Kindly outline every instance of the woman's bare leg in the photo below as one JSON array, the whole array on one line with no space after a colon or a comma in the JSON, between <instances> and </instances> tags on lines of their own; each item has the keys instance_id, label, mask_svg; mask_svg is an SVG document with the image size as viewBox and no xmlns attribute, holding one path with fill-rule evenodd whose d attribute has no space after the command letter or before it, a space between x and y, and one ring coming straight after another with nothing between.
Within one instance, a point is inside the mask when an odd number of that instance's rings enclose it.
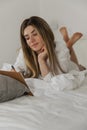
<instances>
[{"instance_id":1,"label":"woman's bare leg","mask_svg":"<svg viewBox=\"0 0 87 130\"><path fill-rule=\"evenodd\" d=\"M63 38L66 43L70 40L69 39L68 33L66 27L61 27L60 30L61 35L62 33Z\"/></svg>"},{"instance_id":2,"label":"woman's bare leg","mask_svg":"<svg viewBox=\"0 0 87 130\"><path fill-rule=\"evenodd\" d=\"M72 47L74 44L75 43L83 36L83 34L79 32L77 32L73 34L71 38L67 41L67 46L68 48L72 48Z\"/></svg>"},{"instance_id":3,"label":"woman's bare leg","mask_svg":"<svg viewBox=\"0 0 87 130\"><path fill-rule=\"evenodd\" d=\"M77 64L80 70L84 70L85 68L85 67L79 64L77 57L74 50L72 46L73 46L76 41L80 39L83 35L82 33L78 32L74 33L71 38L69 38L68 33L66 27L61 27L60 29L60 33L61 33L66 44L70 51L71 59L71 60Z\"/></svg>"},{"instance_id":4,"label":"woman's bare leg","mask_svg":"<svg viewBox=\"0 0 87 130\"><path fill-rule=\"evenodd\" d=\"M70 39L68 33L68 32L66 28L67 27L61 27L60 30L61 35L62 33L63 38L66 43L66 44L69 49L72 48L73 44L80 39L83 35L82 33L78 32L74 33Z\"/></svg>"},{"instance_id":5,"label":"woman's bare leg","mask_svg":"<svg viewBox=\"0 0 87 130\"><path fill-rule=\"evenodd\" d=\"M71 60L77 64L78 66L79 62L76 55L74 50L72 46L70 49Z\"/></svg>"},{"instance_id":6,"label":"woman's bare leg","mask_svg":"<svg viewBox=\"0 0 87 130\"><path fill-rule=\"evenodd\" d=\"M75 43L76 42L83 36L83 34L79 32L75 32L77 33L74 33L70 39L69 39L67 43L67 47L69 48L71 57L71 60L77 64L78 65L79 65L79 61L78 61L77 57L73 48L73 46Z\"/></svg>"}]
</instances>

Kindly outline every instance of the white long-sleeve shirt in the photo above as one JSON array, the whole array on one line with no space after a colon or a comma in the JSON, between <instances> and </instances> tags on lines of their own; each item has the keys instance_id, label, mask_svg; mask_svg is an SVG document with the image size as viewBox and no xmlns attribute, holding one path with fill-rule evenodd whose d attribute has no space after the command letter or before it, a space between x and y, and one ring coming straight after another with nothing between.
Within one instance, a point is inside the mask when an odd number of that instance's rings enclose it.
<instances>
[{"instance_id":1,"label":"white long-sleeve shirt","mask_svg":"<svg viewBox=\"0 0 87 130\"><path fill-rule=\"evenodd\" d=\"M61 67L64 71L68 73L69 71L74 70L78 70L79 72L79 69L77 65L73 62L70 60L70 57L69 50L66 46L63 40L62 42L58 41L60 42L56 42L56 48L55 49L57 57ZM23 55L22 49L20 49L20 51L15 63L14 66L17 71L21 71L25 73L25 74L29 73L29 70L26 66ZM43 79L47 81L49 81L51 79L52 75L51 73L48 73ZM59 73L61 74L62 73L59 69Z\"/></svg>"}]
</instances>

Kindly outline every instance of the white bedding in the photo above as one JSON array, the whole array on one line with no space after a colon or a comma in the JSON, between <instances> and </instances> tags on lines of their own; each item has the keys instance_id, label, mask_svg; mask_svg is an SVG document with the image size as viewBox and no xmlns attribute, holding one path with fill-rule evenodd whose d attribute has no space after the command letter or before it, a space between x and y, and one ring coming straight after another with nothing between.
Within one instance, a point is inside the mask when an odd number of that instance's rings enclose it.
<instances>
[{"instance_id":1,"label":"white bedding","mask_svg":"<svg viewBox=\"0 0 87 130\"><path fill-rule=\"evenodd\" d=\"M85 80L83 81L83 75L82 73L79 77L83 82L78 89L78 87L74 88L74 90L65 90L60 91L60 89L57 89L55 88L58 86L60 88L59 86L60 84L57 85L53 84L50 86L51 84L49 83L46 83L40 80L32 79L26 80L27 84L29 82L32 87L32 91L33 91L35 96L23 96L17 99L10 101L2 103L0 103L0 130L86 130L87 128L87 80ZM54 78L52 83L56 83L58 82L54 82L55 81ZM65 87L66 88L67 88L66 84ZM70 85L70 84L71 83L67 84Z\"/></svg>"},{"instance_id":2,"label":"white bedding","mask_svg":"<svg viewBox=\"0 0 87 130\"><path fill-rule=\"evenodd\" d=\"M86 95L84 96L80 94L65 92L60 92L56 95L48 96L35 97L24 96L15 100L0 104L0 130L86 130L87 128L87 97Z\"/></svg>"}]
</instances>

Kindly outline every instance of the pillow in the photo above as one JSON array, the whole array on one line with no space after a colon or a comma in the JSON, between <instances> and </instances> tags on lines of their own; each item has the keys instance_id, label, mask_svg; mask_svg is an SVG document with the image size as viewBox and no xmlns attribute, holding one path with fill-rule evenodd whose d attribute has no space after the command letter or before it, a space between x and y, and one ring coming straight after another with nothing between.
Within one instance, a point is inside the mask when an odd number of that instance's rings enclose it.
<instances>
[{"instance_id":1,"label":"pillow","mask_svg":"<svg viewBox=\"0 0 87 130\"><path fill-rule=\"evenodd\" d=\"M2 102L14 99L15 98L19 97L25 94L25 93L29 93L30 92L29 88L27 88L24 84L17 80L8 76L4 75L1 75L0 73L0 102Z\"/></svg>"}]
</instances>

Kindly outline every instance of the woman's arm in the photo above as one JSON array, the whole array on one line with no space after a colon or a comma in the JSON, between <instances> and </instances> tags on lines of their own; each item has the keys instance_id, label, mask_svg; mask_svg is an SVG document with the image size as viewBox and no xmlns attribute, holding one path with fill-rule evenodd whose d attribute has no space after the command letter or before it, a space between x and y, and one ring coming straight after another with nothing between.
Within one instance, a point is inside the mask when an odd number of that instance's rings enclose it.
<instances>
[{"instance_id":1,"label":"woman's arm","mask_svg":"<svg viewBox=\"0 0 87 130\"><path fill-rule=\"evenodd\" d=\"M42 77L45 77L50 71L48 66L47 63L48 56L47 51L45 46L43 46L43 47L38 55L38 61L41 73Z\"/></svg>"}]
</instances>

